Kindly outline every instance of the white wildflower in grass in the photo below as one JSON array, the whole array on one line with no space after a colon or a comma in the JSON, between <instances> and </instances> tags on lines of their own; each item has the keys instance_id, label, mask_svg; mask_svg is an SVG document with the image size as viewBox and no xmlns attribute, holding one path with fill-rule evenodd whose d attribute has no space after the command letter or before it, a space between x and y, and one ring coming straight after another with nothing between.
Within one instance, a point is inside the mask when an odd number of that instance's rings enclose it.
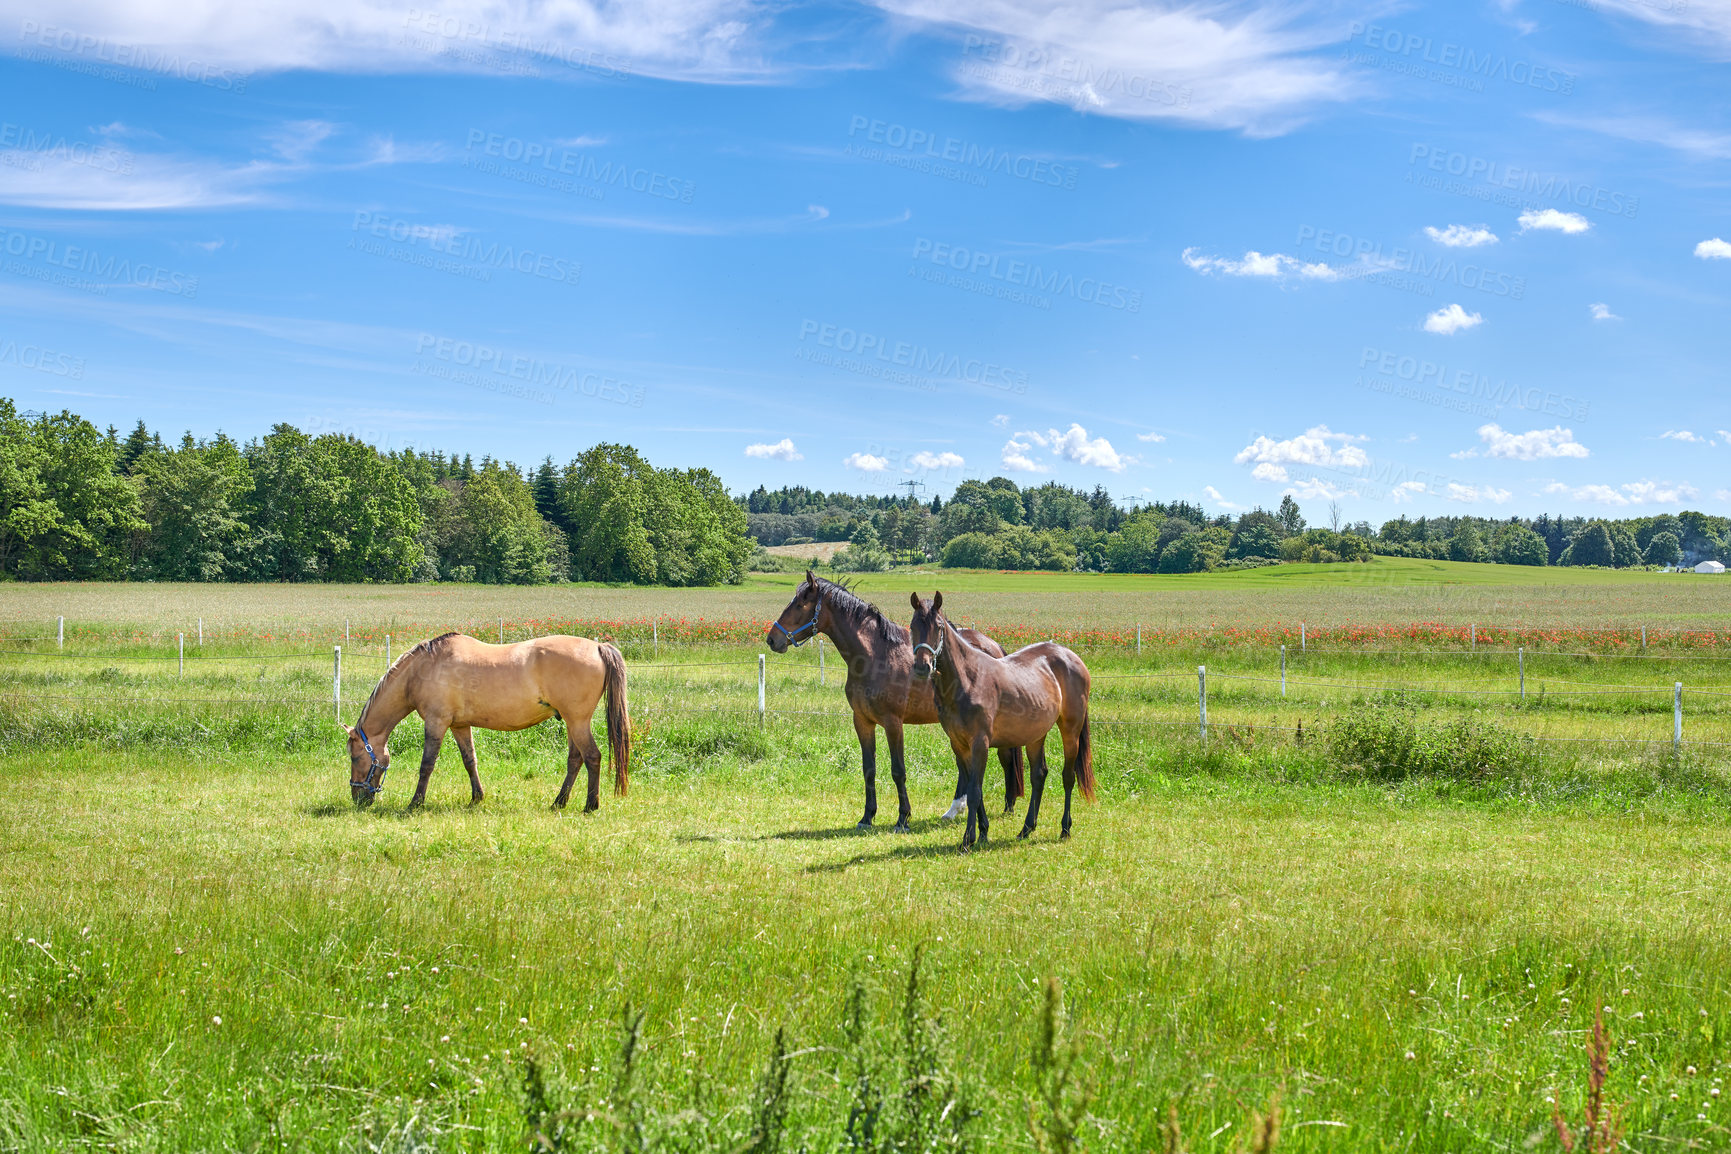
<instances>
[{"instance_id":1,"label":"white wildflower in grass","mask_svg":"<svg viewBox=\"0 0 1731 1154\"><path fill-rule=\"evenodd\" d=\"M218 1015L212 1017L212 1023L217 1026L219 1026L223 1023L221 1017Z\"/></svg>"},{"instance_id":2,"label":"white wildflower in grass","mask_svg":"<svg viewBox=\"0 0 1731 1154\"><path fill-rule=\"evenodd\" d=\"M527 1017L519 1017L519 1024L526 1026L528 1023Z\"/></svg>"}]
</instances>

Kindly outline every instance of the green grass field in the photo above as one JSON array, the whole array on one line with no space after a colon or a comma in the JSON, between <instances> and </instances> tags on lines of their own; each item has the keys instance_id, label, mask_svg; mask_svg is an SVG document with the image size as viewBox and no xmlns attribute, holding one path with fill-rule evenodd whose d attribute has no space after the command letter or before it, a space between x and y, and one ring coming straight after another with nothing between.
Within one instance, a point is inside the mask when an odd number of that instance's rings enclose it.
<instances>
[{"instance_id":1,"label":"green grass field","mask_svg":"<svg viewBox=\"0 0 1731 1154\"><path fill-rule=\"evenodd\" d=\"M1729 671L1698 641L1633 653L1529 654L1523 703L1511 653L1335 648L1289 657L1288 697L1279 697L1277 652L1262 644L1191 636L1143 652L1105 645L1084 654L1094 672L1099 804L1077 803L1075 838L1060 843L1052 795L1034 839L1016 842L1022 804L981 854L958 854L959 827L938 821L954 779L937 729L909 731L914 833L888 833L895 798L881 748L879 832L859 833L859 761L833 663L819 687L814 646L769 661L768 718L756 716L756 644L626 641L639 742L631 794L590 815L546 809L563 769L559 727L477 737L487 802L472 809L455 751L447 747L423 812L405 813L418 737L411 720L392 741L400 765L373 810L352 809L331 702L331 634L351 619L343 689L348 721L381 669L383 631L506 616L511 630L560 614L623 622L650 615L769 618L788 596L785 580L729 591L240 588L44 586L0 589L9 636L39 635L66 611L69 647L19 642L0 666L0 1149L524 1150L530 1115L555 1149L825 1149L873 1148L1063 1149L1067 1118L1081 1150L1167 1150L1169 1110L1192 1152L1245 1148L1255 1114L1277 1097L1281 1150L1557 1149L1552 1107L1578 1118L1588 1089L1587 1032L1600 1005L1613 1042L1607 1086L1635 1150L1731 1146L1723 1088L1731 1073L1731 781ZM1389 563L1412 579L1372 589L1294 573L1294 591L1143 577L1114 590L1107 579L948 573L914 578L981 603L980 620L1028 614L1055 628L1087 627L1113 597L1119 617L1201 632L1273 597L1317 623L1443 621L1419 569ZM1719 629L1729 621L1707 581L1573 573L1552 586L1460 586L1511 607L1478 623ZM180 677L164 640L202 611L210 637ZM1671 751L1671 682L1686 682L1686 745ZM1063 989L1052 1050L1040 1047L1048 976ZM1198 735L1195 668L1210 666L1210 736ZM902 573L872 579L901 619ZM531 1064L546 1094L524 1091Z\"/></svg>"}]
</instances>

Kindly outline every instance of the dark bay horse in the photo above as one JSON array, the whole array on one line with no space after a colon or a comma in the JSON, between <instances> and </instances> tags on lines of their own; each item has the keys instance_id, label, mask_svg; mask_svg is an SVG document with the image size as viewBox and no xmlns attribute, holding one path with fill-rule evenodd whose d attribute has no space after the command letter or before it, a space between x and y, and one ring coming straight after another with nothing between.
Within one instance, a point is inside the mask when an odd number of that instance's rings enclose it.
<instances>
[{"instance_id":1,"label":"dark bay horse","mask_svg":"<svg viewBox=\"0 0 1731 1154\"><path fill-rule=\"evenodd\" d=\"M553 717L565 721L568 743L567 774L553 805L557 809L566 805L579 767L588 767L587 812L599 808L600 753L590 725L600 697L606 696L606 726L618 796L627 793L630 740L625 664L619 650L611 644L573 636L549 636L507 645L492 645L461 634L449 633L416 644L393 663L368 699L354 728L345 725L351 762L351 793L356 805L369 805L380 791L391 759L387 743L395 727L412 711L420 714L425 732L419 780L410 808L421 806L445 733L454 735L469 777L474 804L482 800L471 727L503 731L523 730Z\"/></svg>"},{"instance_id":2,"label":"dark bay horse","mask_svg":"<svg viewBox=\"0 0 1731 1154\"><path fill-rule=\"evenodd\" d=\"M896 830L906 832L911 812L905 781L903 725L936 724L939 720L929 683L913 678L913 652L906 631L843 584L818 578L808 569L805 580L769 631L765 643L779 655L819 634L828 635L847 667L845 694L852 709L855 729L861 747L866 807L858 828L870 828L876 813L876 728L882 726L889 745L892 777L897 789L899 806ZM1012 811L1015 799L1023 794L1022 751L1009 747L998 752L1005 778L1006 812ZM984 633L963 629L971 644L1000 657L1004 650ZM959 763L956 800L965 803L965 776Z\"/></svg>"},{"instance_id":3,"label":"dark bay horse","mask_svg":"<svg viewBox=\"0 0 1731 1154\"><path fill-rule=\"evenodd\" d=\"M977 818L979 843L987 841L988 817L981 797L987 748L1026 747L1032 775L1032 792L1020 837L1027 838L1035 829L1047 774L1044 742L1054 725L1059 729L1064 749L1065 805L1060 837L1070 837L1072 788L1079 781L1084 798L1095 798L1088 706L1091 677L1077 653L1053 642L1038 642L999 659L972 646L941 614L941 591L929 603L911 595L914 616L910 630L914 656L913 675L933 684L936 709L956 756L967 772L969 815L962 848L973 846Z\"/></svg>"}]
</instances>

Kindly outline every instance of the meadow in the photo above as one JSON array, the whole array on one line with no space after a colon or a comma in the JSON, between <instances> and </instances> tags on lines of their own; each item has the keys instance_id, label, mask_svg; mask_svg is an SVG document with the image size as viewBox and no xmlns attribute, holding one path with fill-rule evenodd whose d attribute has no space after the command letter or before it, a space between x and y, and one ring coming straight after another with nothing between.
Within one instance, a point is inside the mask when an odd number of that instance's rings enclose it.
<instances>
[{"instance_id":1,"label":"meadow","mask_svg":"<svg viewBox=\"0 0 1731 1154\"><path fill-rule=\"evenodd\" d=\"M831 650L820 678L816 646L766 660L766 715L756 712L758 636L792 590L790 574L731 590L38 586L0 588L0 1026L0 1148L446 1150L603 1149L811 1149L1368 1150L1558 1149L1553 1112L1580 1120L1590 1089L1588 1042L1596 1011L1609 1031L1607 1096L1634 1150L1731 1145L1722 1090L1731 1067L1731 695L1718 586L1686 578L1543 574L1549 584L1506 585L1467 568L1393 562L1376 583L1325 572L1121 580L951 573L881 575L866 587L905 620L907 587L939 588L970 621L1070 635L1094 672L1099 804L1078 803L1074 838L1058 841L1053 807L1032 839L1014 840L1021 814L995 822L989 850L962 855L946 807L954 773L935 727L909 731L913 833L859 832L859 759ZM508 638L581 623L616 635L629 658L637 747L630 794L589 815L547 810L563 769L559 727L476 736L487 800L473 809L455 750L446 748L423 811L405 813L419 736L411 721L392 740L400 765L371 811L349 804L332 688L332 646L344 645L343 717L350 722L393 645L457 624L486 637L502 616ZM1671 745L1674 682L1685 682L1685 742ZM1196 666L1209 669L1209 730L1201 734Z\"/></svg>"}]
</instances>

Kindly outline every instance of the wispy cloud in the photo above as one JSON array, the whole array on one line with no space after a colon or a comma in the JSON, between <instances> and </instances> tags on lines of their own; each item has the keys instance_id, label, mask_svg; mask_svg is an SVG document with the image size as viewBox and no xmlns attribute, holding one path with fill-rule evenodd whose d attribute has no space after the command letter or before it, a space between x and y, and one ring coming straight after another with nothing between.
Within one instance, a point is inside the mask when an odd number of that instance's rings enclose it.
<instances>
[{"instance_id":1,"label":"wispy cloud","mask_svg":"<svg viewBox=\"0 0 1731 1154\"><path fill-rule=\"evenodd\" d=\"M1512 495L1510 491L1489 486L1478 486L1448 482L1446 488L1446 496L1448 500L1471 504L1484 501L1496 504L1501 504L1509 500Z\"/></svg>"},{"instance_id":2,"label":"wispy cloud","mask_svg":"<svg viewBox=\"0 0 1731 1154\"><path fill-rule=\"evenodd\" d=\"M1466 225L1454 224L1441 229L1429 225L1423 230L1432 240L1447 247L1471 248L1499 243L1499 238L1484 225Z\"/></svg>"},{"instance_id":3,"label":"wispy cloud","mask_svg":"<svg viewBox=\"0 0 1731 1154\"><path fill-rule=\"evenodd\" d=\"M1239 504L1229 501L1214 487L1206 484L1203 489L1205 496L1223 509L1234 510L1242 508Z\"/></svg>"},{"instance_id":4,"label":"wispy cloud","mask_svg":"<svg viewBox=\"0 0 1731 1154\"><path fill-rule=\"evenodd\" d=\"M890 465L886 458L866 453L856 452L843 459L843 465L848 468L870 473L878 473L886 471Z\"/></svg>"},{"instance_id":5,"label":"wispy cloud","mask_svg":"<svg viewBox=\"0 0 1731 1154\"><path fill-rule=\"evenodd\" d=\"M1482 315L1476 312L1468 313L1459 303L1452 303L1426 316L1423 326L1425 331L1446 336L1475 327L1484 322Z\"/></svg>"},{"instance_id":6,"label":"wispy cloud","mask_svg":"<svg viewBox=\"0 0 1731 1154\"><path fill-rule=\"evenodd\" d=\"M1582 215L1551 208L1523 211L1517 219L1521 232L1534 231L1555 231L1570 235L1584 233L1592 228L1591 222Z\"/></svg>"},{"instance_id":7,"label":"wispy cloud","mask_svg":"<svg viewBox=\"0 0 1731 1154\"><path fill-rule=\"evenodd\" d=\"M1253 464L1252 478L1282 484L1290 479L1285 465L1296 464L1333 468L1362 468L1369 463L1368 455L1356 444L1367 439L1363 436L1334 432L1325 425L1317 425L1290 439L1280 440L1259 436L1234 456L1234 463Z\"/></svg>"},{"instance_id":8,"label":"wispy cloud","mask_svg":"<svg viewBox=\"0 0 1731 1154\"><path fill-rule=\"evenodd\" d=\"M777 443L756 443L748 445L744 450L744 455L750 458L790 462L804 460L803 455L799 452L790 438L784 438Z\"/></svg>"},{"instance_id":9,"label":"wispy cloud","mask_svg":"<svg viewBox=\"0 0 1731 1154\"><path fill-rule=\"evenodd\" d=\"M1676 504L1698 495L1698 490L1691 484L1642 480L1617 486L1599 483L1575 486L1553 481L1544 486L1543 492L1548 495L1567 496L1577 501L1614 507L1651 504Z\"/></svg>"},{"instance_id":10,"label":"wispy cloud","mask_svg":"<svg viewBox=\"0 0 1731 1154\"><path fill-rule=\"evenodd\" d=\"M1505 430L1495 423L1489 423L1476 430L1484 446L1482 456L1493 459L1528 461L1558 458L1584 459L1589 456L1588 447L1574 440L1572 430L1560 426L1547 429L1537 429L1518 434ZM1449 454L1453 459L1468 459L1480 456L1482 451L1475 448Z\"/></svg>"},{"instance_id":11,"label":"wispy cloud","mask_svg":"<svg viewBox=\"0 0 1731 1154\"><path fill-rule=\"evenodd\" d=\"M1601 301L1588 306L1591 317L1595 322L1614 321L1622 320L1623 318L1612 312L1609 306Z\"/></svg>"},{"instance_id":12,"label":"wispy cloud","mask_svg":"<svg viewBox=\"0 0 1731 1154\"><path fill-rule=\"evenodd\" d=\"M1323 262L1308 262L1280 253L1265 254L1254 250L1249 251L1240 259L1202 255L1199 248L1191 247L1182 251L1181 258L1186 266L1204 275L1215 274L1230 276L1272 279L1296 278L1310 280L1332 281L1340 278L1342 274L1338 270Z\"/></svg>"},{"instance_id":13,"label":"wispy cloud","mask_svg":"<svg viewBox=\"0 0 1731 1154\"><path fill-rule=\"evenodd\" d=\"M1699 259L1731 259L1731 243L1717 237L1698 242L1693 254Z\"/></svg>"}]
</instances>

